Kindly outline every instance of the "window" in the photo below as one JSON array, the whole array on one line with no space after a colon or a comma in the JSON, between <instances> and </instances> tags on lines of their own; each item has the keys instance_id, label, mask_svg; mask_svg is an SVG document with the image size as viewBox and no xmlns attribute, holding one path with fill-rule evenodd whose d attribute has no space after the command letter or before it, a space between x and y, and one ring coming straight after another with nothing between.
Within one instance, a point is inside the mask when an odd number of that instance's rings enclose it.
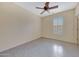
<instances>
[{"instance_id":1,"label":"window","mask_svg":"<svg viewBox=\"0 0 79 59\"><path fill-rule=\"evenodd\" d=\"M63 28L64 18L61 16L56 16L58 17L54 17L53 20L53 30L54 34L63 34Z\"/></svg>"}]
</instances>

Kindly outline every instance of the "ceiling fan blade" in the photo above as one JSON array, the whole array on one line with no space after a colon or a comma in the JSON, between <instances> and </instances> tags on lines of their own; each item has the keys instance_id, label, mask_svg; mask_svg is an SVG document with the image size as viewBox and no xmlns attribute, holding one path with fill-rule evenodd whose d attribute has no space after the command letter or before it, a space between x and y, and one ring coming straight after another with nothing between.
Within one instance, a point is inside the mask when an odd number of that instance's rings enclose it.
<instances>
[{"instance_id":1,"label":"ceiling fan blade","mask_svg":"<svg viewBox=\"0 0 79 59\"><path fill-rule=\"evenodd\" d=\"M45 8L37 7L35 8L39 9L43 9Z\"/></svg>"},{"instance_id":2,"label":"ceiling fan blade","mask_svg":"<svg viewBox=\"0 0 79 59\"><path fill-rule=\"evenodd\" d=\"M58 8L58 5L54 6L49 8L49 9L53 9Z\"/></svg>"},{"instance_id":3,"label":"ceiling fan blade","mask_svg":"<svg viewBox=\"0 0 79 59\"><path fill-rule=\"evenodd\" d=\"M41 14L42 14L46 11L45 10L40 13Z\"/></svg>"},{"instance_id":4,"label":"ceiling fan blade","mask_svg":"<svg viewBox=\"0 0 79 59\"><path fill-rule=\"evenodd\" d=\"M47 10L48 13L51 13L49 12L51 11Z\"/></svg>"}]
</instances>

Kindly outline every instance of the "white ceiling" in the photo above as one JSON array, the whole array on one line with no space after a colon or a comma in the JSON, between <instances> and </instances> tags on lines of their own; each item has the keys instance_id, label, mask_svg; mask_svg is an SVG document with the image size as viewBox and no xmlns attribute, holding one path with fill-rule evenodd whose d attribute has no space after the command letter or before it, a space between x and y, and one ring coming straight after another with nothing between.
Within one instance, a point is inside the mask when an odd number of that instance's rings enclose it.
<instances>
[{"instance_id":1,"label":"white ceiling","mask_svg":"<svg viewBox=\"0 0 79 59\"><path fill-rule=\"evenodd\" d=\"M55 9L51 9L50 12L51 13L46 12L43 14L39 14L44 10L38 9L35 8L38 7L43 7L44 6L44 2L16 2L16 4L26 9L35 14L43 17L44 16L52 15L52 14L64 11L75 8L77 4L76 2L50 2L50 6L49 4L50 8L52 6L58 5L59 7Z\"/></svg>"}]
</instances>

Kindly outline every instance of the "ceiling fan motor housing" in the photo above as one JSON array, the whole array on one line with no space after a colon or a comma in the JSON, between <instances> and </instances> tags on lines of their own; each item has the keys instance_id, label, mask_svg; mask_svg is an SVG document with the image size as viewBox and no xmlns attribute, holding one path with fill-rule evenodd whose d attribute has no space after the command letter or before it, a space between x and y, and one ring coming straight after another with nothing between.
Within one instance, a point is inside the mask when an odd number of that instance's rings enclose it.
<instances>
[{"instance_id":1,"label":"ceiling fan motor housing","mask_svg":"<svg viewBox=\"0 0 79 59\"><path fill-rule=\"evenodd\" d=\"M45 5L44 10L48 10L48 6L47 8Z\"/></svg>"}]
</instances>

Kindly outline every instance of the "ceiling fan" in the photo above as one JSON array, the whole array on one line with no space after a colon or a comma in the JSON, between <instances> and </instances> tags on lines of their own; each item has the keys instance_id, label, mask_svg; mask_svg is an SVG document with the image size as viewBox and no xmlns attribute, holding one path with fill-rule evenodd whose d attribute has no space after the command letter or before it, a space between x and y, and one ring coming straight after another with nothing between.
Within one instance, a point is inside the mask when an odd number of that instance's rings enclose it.
<instances>
[{"instance_id":1,"label":"ceiling fan","mask_svg":"<svg viewBox=\"0 0 79 59\"><path fill-rule=\"evenodd\" d=\"M39 7L36 7L37 9L41 9L45 10L40 13L41 14L43 14L46 10L49 14L49 10L52 9L58 8L58 5L51 7L49 7L49 2L45 2L45 6L43 8Z\"/></svg>"}]
</instances>

